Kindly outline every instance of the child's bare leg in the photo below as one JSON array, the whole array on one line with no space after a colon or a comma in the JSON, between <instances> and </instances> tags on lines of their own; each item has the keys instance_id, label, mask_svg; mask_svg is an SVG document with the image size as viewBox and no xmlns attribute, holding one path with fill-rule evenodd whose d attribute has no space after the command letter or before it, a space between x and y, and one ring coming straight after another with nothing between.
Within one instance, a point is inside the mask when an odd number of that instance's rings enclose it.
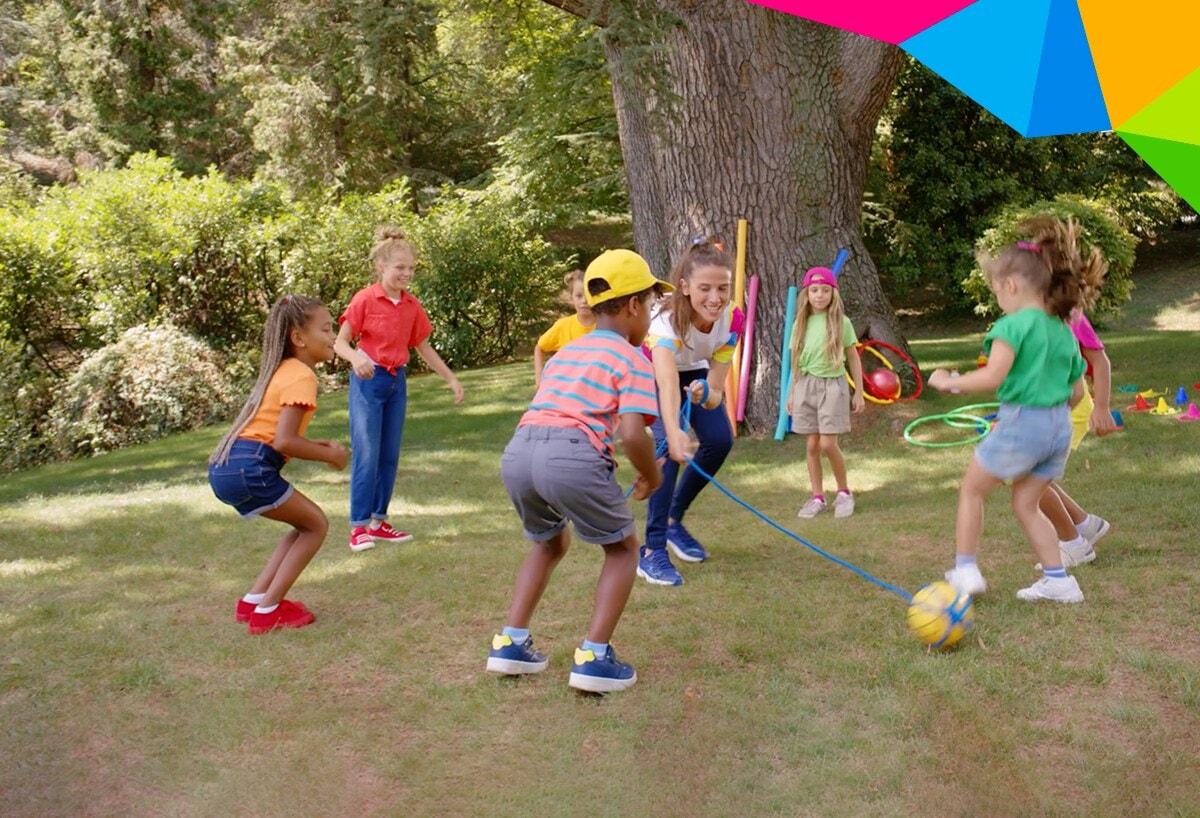
<instances>
[{"instance_id":1,"label":"child's bare leg","mask_svg":"<svg viewBox=\"0 0 1200 818\"><path fill-rule=\"evenodd\" d=\"M821 434L819 438L819 448L828 460L839 491L849 491L844 457L838 444L838 435Z\"/></svg>"},{"instance_id":2,"label":"child's bare leg","mask_svg":"<svg viewBox=\"0 0 1200 818\"><path fill-rule=\"evenodd\" d=\"M1055 488L1055 484L1051 483L1039 500L1039 506L1042 512L1051 522L1060 541L1067 542L1075 540L1079 535L1074 523Z\"/></svg>"},{"instance_id":3,"label":"child's bare leg","mask_svg":"<svg viewBox=\"0 0 1200 818\"><path fill-rule=\"evenodd\" d=\"M1014 512L1044 569L1062 568L1062 559L1058 545L1058 537L1051 522L1039 508L1039 501L1051 481L1043 478L1029 476L1013 482L1012 491L1012 505Z\"/></svg>"},{"instance_id":4,"label":"child's bare leg","mask_svg":"<svg viewBox=\"0 0 1200 818\"><path fill-rule=\"evenodd\" d=\"M1072 499L1058 483L1056 482L1050 484L1050 488L1057 495L1069 515L1074 525L1082 524L1088 517L1088 513Z\"/></svg>"},{"instance_id":5,"label":"child's bare leg","mask_svg":"<svg viewBox=\"0 0 1200 818\"><path fill-rule=\"evenodd\" d=\"M283 536L259 576L251 587L249 594L262 594L266 592L279 567L287 553L299 535L299 531L293 528Z\"/></svg>"},{"instance_id":6,"label":"child's bare leg","mask_svg":"<svg viewBox=\"0 0 1200 818\"><path fill-rule=\"evenodd\" d=\"M977 461L972 460L964 475L960 490L956 521L956 555L977 555L983 522L984 499L1003 482L990 474Z\"/></svg>"},{"instance_id":7,"label":"child's bare leg","mask_svg":"<svg viewBox=\"0 0 1200 818\"><path fill-rule=\"evenodd\" d=\"M527 630L533 613L547 585L552 572L568 550L569 544L569 531L565 528L550 539L533 545L519 569L516 578L508 612L507 626Z\"/></svg>"},{"instance_id":8,"label":"child's bare leg","mask_svg":"<svg viewBox=\"0 0 1200 818\"><path fill-rule=\"evenodd\" d=\"M285 546L289 537L285 536L268 562L268 569L281 549L283 552L264 592L265 596L259 605L269 607L280 602L323 543L328 529L328 521L323 511L312 501L299 492L295 490L292 495L282 506L264 513L264 517L289 524L295 529L295 535L290 544Z\"/></svg>"},{"instance_id":9,"label":"child's bare leg","mask_svg":"<svg viewBox=\"0 0 1200 818\"><path fill-rule=\"evenodd\" d=\"M815 433L807 435L806 446L806 461L813 495L823 494L823 474L821 462L821 436Z\"/></svg>"},{"instance_id":10,"label":"child's bare leg","mask_svg":"<svg viewBox=\"0 0 1200 818\"><path fill-rule=\"evenodd\" d=\"M610 642L612 635L625 607L634 582L638 563L639 544L636 534L631 534L622 541L604 546L605 558L596 588L594 609L587 633L588 641L602 644Z\"/></svg>"}]
</instances>

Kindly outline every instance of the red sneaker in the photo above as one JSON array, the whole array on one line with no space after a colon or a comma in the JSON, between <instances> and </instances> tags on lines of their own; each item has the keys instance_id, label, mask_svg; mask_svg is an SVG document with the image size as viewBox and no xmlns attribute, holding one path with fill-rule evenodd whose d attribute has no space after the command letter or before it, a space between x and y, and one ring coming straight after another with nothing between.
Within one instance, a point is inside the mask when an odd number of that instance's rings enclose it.
<instances>
[{"instance_id":1,"label":"red sneaker","mask_svg":"<svg viewBox=\"0 0 1200 818\"><path fill-rule=\"evenodd\" d=\"M378 542L403 543L413 539L412 535L408 533L396 530L388 522L384 522L377 528L368 528L368 535L373 541Z\"/></svg>"},{"instance_id":2,"label":"red sneaker","mask_svg":"<svg viewBox=\"0 0 1200 818\"><path fill-rule=\"evenodd\" d=\"M247 602L243 599L239 599L237 603L236 612L236 621L240 623L244 623L248 622L256 606L254 603ZM290 605L294 605L303 610L307 610L306 606L301 602L292 602L285 600L281 604L285 602Z\"/></svg>"},{"instance_id":3,"label":"red sneaker","mask_svg":"<svg viewBox=\"0 0 1200 818\"><path fill-rule=\"evenodd\" d=\"M374 540L368 533L366 527L359 526L352 529L349 541L349 547L352 552L357 552L373 548L375 544Z\"/></svg>"},{"instance_id":4,"label":"red sneaker","mask_svg":"<svg viewBox=\"0 0 1200 818\"><path fill-rule=\"evenodd\" d=\"M303 627L315 621L315 615L293 602L284 599L274 611L264 614L252 613L248 625L248 634L253 635L261 635L275 629Z\"/></svg>"}]
</instances>

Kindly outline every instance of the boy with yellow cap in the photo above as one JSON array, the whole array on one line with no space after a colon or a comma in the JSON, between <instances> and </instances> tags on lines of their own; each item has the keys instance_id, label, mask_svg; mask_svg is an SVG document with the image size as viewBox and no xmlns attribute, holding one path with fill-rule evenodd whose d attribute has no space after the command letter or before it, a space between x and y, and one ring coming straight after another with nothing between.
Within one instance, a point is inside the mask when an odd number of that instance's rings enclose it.
<instances>
[{"instance_id":1,"label":"boy with yellow cap","mask_svg":"<svg viewBox=\"0 0 1200 818\"><path fill-rule=\"evenodd\" d=\"M575 651L569 686L598 693L625 690L637 681L633 666L618 661L609 642L627 601L637 570L639 546L635 521L615 477L614 434L619 433L625 453L637 473L633 482L633 498L643 500L658 487L662 480L653 442L645 430L658 416L654 372L639 348L649 329L651 308L657 296L674 288L654 277L644 259L630 250L610 250L590 263L584 277L585 294L597 320L594 331L564 346L546 366L539 388L501 459L501 476L532 547L517 573L505 628L494 637L486 666L489 671L510 675L542 672L548 665L545 654L533 650L528 625L552 572L570 545L566 522L573 522L578 539L601 546L605 553L586 639Z\"/></svg>"}]
</instances>

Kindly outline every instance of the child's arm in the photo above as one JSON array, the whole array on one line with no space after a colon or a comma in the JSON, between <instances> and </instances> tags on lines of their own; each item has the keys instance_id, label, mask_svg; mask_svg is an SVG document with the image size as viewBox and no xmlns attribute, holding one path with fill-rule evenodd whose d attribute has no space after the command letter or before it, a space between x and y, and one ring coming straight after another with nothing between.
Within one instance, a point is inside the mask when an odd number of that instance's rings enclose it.
<instances>
[{"instance_id":1,"label":"child's arm","mask_svg":"<svg viewBox=\"0 0 1200 818\"><path fill-rule=\"evenodd\" d=\"M643 415L636 413L625 413L620 416L618 429L626 456L638 473L633 485L632 497L637 500L647 499L658 488L662 481L661 468L656 458L653 438L647 435Z\"/></svg>"},{"instance_id":2,"label":"child's arm","mask_svg":"<svg viewBox=\"0 0 1200 818\"><path fill-rule=\"evenodd\" d=\"M539 387L542 379L542 375L546 360L546 356L540 345L535 344L534 351L533 361L535 380L535 390Z\"/></svg>"},{"instance_id":3,"label":"child's arm","mask_svg":"<svg viewBox=\"0 0 1200 818\"><path fill-rule=\"evenodd\" d=\"M351 346L352 332L348 322L343 322L340 326L334 345L335 353L352 366L354 373L362 379L370 379L374 374L374 363L363 353Z\"/></svg>"},{"instance_id":4,"label":"child's arm","mask_svg":"<svg viewBox=\"0 0 1200 818\"><path fill-rule=\"evenodd\" d=\"M691 441L687 433L682 430L679 424L680 400L679 378L674 353L668 346L655 346L652 351L652 360L658 394L659 407L666 435L669 456L678 463L685 464L690 453Z\"/></svg>"},{"instance_id":5,"label":"child's arm","mask_svg":"<svg viewBox=\"0 0 1200 818\"><path fill-rule=\"evenodd\" d=\"M342 444L329 440L309 440L299 433L299 426L307 407L295 405L284 405L276 427L272 448L287 457L327 463L336 470L343 470L348 460L348 452Z\"/></svg>"},{"instance_id":6,"label":"child's arm","mask_svg":"<svg viewBox=\"0 0 1200 818\"><path fill-rule=\"evenodd\" d=\"M1110 405L1111 395L1111 363L1104 349L1081 348L1082 354L1091 366L1093 371L1094 399L1094 407L1090 421L1092 431L1098 436L1103 436L1116 430L1116 425L1111 413Z\"/></svg>"},{"instance_id":7,"label":"child's arm","mask_svg":"<svg viewBox=\"0 0 1200 818\"><path fill-rule=\"evenodd\" d=\"M963 393L974 392L988 392L997 390L1011 370L1015 356L1013 348L1006 342L1000 339L994 339L986 367L980 368L955 378L951 378L949 372L943 368L936 369L928 378L928 384L939 391L948 392L953 388Z\"/></svg>"},{"instance_id":8,"label":"child's arm","mask_svg":"<svg viewBox=\"0 0 1200 818\"><path fill-rule=\"evenodd\" d=\"M852 396L852 412L857 414L865 411L865 401L863 391L863 372L860 358L855 346L847 346L844 350L847 368L855 386Z\"/></svg>"},{"instance_id":9,"label":"child's arm","mask_svg":"<svg viewBox=\"0 0 1200 818\"><path fill-rule=\"evenodd\" d=\"M454 394L454 403L458 406L464 399L464 390L457 378L432 347L427 339L420 343L416 348L417 353L424 362L446 382Z\"/></svg>"}]
</instances>

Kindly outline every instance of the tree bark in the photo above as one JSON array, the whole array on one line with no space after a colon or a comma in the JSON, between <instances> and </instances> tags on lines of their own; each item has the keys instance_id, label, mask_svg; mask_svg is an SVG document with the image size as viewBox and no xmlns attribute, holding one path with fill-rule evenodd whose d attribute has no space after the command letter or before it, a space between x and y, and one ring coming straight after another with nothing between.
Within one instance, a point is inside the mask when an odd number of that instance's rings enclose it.
<instances>
[{"instance_id":1,"label":"tree bark","mask_svg":"<svg viewBox=\"0 0 1200 818\"><path fill-rule=\"evenodd\" d=\"M746 418L752 432L774 429L777 417L783 329L788 286L798 285L809 266L831 266L840 247L851 252L840 279L840 292L860 338L873 338L907 348L861 235L861 209L875 127L901 66L902 52L896 47L738 0L659 0L654 5L679 17L681 24L660 32L658 68L677 100L673 106L655 98L648 70L627 70L630 45L608 37L606 47L631 202L636 248L663 278L694 235L720 236L733 249L738 218L749 220L746 274L761 277ZM555 0L560 9L578 4Z\"/></svg>"}]
</instances>

